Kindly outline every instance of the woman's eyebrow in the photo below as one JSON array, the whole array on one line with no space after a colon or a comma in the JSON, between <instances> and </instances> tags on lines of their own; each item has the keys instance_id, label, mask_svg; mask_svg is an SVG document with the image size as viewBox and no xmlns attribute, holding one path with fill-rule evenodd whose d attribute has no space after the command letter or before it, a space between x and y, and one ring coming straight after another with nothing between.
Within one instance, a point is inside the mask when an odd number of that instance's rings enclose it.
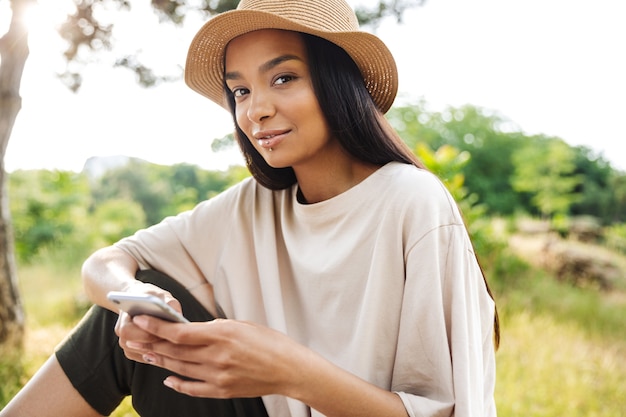
<instances>
[{"instance_id":1,"label":"woman's eyebrow","mask_svg":"<svg viewBox=\"0 0 626 417\"><path fill-rule=\"evenodd\" d=\"M272 59L266 62L259 66L259 72L265 73L266 72L286 61L293 60L304 61L296 55L289 54L285 54ZM233 80L240 79L242 76L240 72L236 71L226 72L224 76L224 80Z\"/></svg>"},{"instance_id":2,"label":"woman's eyebrow","mask_svg":"<svg viewBox=\"0 0 626 417\"><path fill-rule=\"evenodd\" d=\"M290 54L285 54L270 60L259 67L259 72L266 72L279 65L284 62L291 60L296 60L303 61L300 57Z\"/></svg>"}]
</instances>

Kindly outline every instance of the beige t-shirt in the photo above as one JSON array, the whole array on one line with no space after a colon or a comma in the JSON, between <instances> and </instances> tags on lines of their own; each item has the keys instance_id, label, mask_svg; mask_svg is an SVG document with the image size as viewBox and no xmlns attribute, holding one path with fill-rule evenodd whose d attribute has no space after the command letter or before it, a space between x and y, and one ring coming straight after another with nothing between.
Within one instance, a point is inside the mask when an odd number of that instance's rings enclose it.
<instances>
[{"instance_id":1,"label":"beige t-shirt","mask_svg":"<svg viewBox=\"0 0 626 417\"><path fill-rule=\"evenodd\" d=\"M465 228L454 201L439 180L430 173L407 164L389 163L354 187L328 201L307 205L297 202L297 186L281 191L270 191L251 178L198 205L194 210L171 217L116 244L136 258L142 268L158 269L191 288L206 279L213 287L215 300L228 318L257 322L283 332L339 366L380 387L399 393L410 416L496 416L493 394L495 379L493 336L494 303L488 295ZM322 415L297 401L279 396L263 397L270 417L301 417Z\"/></svg>"}]
</instances>

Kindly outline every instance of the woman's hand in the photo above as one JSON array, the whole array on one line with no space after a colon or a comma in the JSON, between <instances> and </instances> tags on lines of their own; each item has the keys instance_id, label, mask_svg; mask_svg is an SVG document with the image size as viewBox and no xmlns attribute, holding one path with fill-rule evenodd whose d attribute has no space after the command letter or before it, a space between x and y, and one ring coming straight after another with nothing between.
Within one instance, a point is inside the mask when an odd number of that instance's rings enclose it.
<instances>
[{"instance_id":1,"label":"woman's hand","mask_svg":"<svg viewBox=\"0 0 626 417\"><path fill-rule=\"evenodd\" d=\"M281 333L263 326L247 322L220 319L209 322L184 324L172 323L148 316L137 316L132 321L134 325L133 332L137 332L134 340L128 343L133 350L133 355L141 354L143 362L150 363L184 376L189 379L171 376L164 381L165 385L177 391L191 396L219 398L253 397L271 394L289 395L289 390L297 385L299 369L298 363L306 359L312 352Z\"/></svg>"},{"instance_id":2,"label":"woman's hand","mask_svg":"<svg viewBox=\"0 0 626 417\"><path fill-rule=\"evenodd\" d=\"M139 362L143 362L143 351L138 351L128 346L129 342L140 343L153 343L159 341L158 337L143 330L134 324L129 314L120 310L118 319L115 326L115 332L119 339L119 345L124 350L126 358ZM177 311L182 313L180 303L167 291L152 284L136 281L124 290L129 293L135 293L148 294L156 296L163 300Z\"/></svg>"},{"instance_id":3,"label":"woman's hand","mask_svg":"<svg viewBox=\"0 0 626 417\"><path fill-rule=\"evenodd\" d=\"M407 417L406 410L399 396L392 392L377 387L338 367L282 333L254 323L233 320L219 319L210 322L179 324L169 322L143 315L133 318L133 324L157 340L129 343L136 353L142 353L143 361L169 370L182 376L168 376L163 383L178 392L197 397L226 398L254 397L273 394L284 395L301 401L325 415L347 417L392 416Z\"/></svg>"}]
</instances>

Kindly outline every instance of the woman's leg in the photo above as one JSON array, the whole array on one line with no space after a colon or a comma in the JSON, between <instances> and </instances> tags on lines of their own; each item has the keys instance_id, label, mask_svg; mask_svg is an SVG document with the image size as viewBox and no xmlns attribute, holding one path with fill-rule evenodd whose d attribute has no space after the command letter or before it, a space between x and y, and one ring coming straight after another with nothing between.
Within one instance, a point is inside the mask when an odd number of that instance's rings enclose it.
<instances>
[{"instance_id":1,"label":"woman's leg","mask_svg":"<svg viewBox=\"0 0 626 417\"><path fill-rule=\"evenodd\" d=\"M45 363L14 398L0 412L0 417L56 417L60 416L69 417L101 417L102 415L95 411L83 398L74 387L62 369L54 354Z\"/></svg>"},{"instance_id":2,"label":"woman's leg","mask_svg":"<svg viewBox=\"0 0 626 417\"><path fill-rule=\"evenodd\" d=\"M0 417L43 416L88 416L109 415L127 395L131 395L133 405L138 414L152 417L189 416L224 417L268 417L260 398L226 400L190 397L176 392L164 386L162 382L171 372L157 367L128 360L119 346L114 330L117 314L95 305L57 350L55 359L51 360L24 389L24 393L14 398L15 406L11 406L12 414L2 414ZM176 281L156 271L139 271L137 278L168 290L181 302L185 316L192 321L206 321L214 319L191 294ZM32 414L28 414L23 407L36 402L43 408L33 409ZM45 404L49 397L54 397L50 404Z\"/></svg>"}]
</instances>

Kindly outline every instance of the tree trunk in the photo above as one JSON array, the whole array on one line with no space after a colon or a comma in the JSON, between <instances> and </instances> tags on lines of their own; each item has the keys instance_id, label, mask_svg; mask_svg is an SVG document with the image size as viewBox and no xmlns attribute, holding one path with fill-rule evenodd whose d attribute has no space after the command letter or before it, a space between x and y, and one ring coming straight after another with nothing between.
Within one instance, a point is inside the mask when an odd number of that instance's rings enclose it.
<instances>
[{"instance_id":1,"label":"tree trunk","mask_svg":"<svg viewBox=\"0 0 626 417\"><path fill-rule=\"evenodd\" d=\"M4 158L9 139L17 116L21 108L21 98L19 92L24 66L29 54L27 33L27 28L23 22L27 7L33 4L35 0L11 0L12 18L9 29L5 35L0 39L0 346L8 348L20 347L23 341L24 325L24 317L17 286L16 272L14 256L14 246L6 183L6 173L4 167Z\"/></svg>"}]
</instances>

